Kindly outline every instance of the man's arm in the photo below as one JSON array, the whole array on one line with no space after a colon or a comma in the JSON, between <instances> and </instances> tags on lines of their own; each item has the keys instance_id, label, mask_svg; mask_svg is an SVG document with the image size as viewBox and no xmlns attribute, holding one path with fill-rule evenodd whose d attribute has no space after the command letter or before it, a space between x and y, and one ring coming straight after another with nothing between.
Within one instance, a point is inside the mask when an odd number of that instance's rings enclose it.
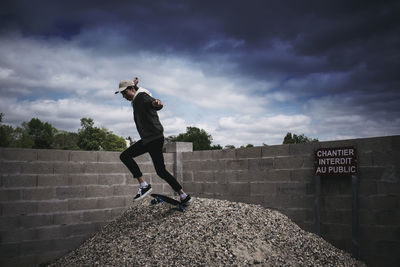
<instances>
[{"instance_id":1,"label":"man's arm","mask_svg":"<svg viewBox=\"0 0 400 267\"><path fill-rule=\"evenodd\" d=\"M157 110L157 111L162 109L163 107L163 102L162 104L161 100L155 99L147 94L144 93L143 95L143 99L146 106L153 109Z\"/></svg>"}]
</instances>

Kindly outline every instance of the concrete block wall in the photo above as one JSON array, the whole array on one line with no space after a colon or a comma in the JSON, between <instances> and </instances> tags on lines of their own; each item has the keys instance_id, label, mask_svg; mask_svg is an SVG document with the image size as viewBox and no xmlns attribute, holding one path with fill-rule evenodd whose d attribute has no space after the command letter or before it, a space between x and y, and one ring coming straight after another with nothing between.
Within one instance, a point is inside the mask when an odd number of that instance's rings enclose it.
<instances>
[{"instance_id":1,"label":"concrete block wall","mask_svg":"<svg viewBox=\"0 0 400 267\"><path fill-rule=\"evenodd\" d=\"M360 257L370 266L398 266L400 262L400 187L399 169L400 165L400 136L372 138L304 144L269 146L227 150L184 152L182 157L183 163L182 176L185 190L199 196L260 204L266 207L282 211L301 227L308 231L314 232L314 210L315 192L314 169L314 151L319 148L332 147L355 146L358 152L359 180ZM321 178L321 198L320 202L321 224L321 236L338 247L351 253L352 221L352 190L351 177L334 176Z\"/></svg>"},{"instance_id":2,"label":"concrete block wall","mask_svg":"<svg viewBox=\"0 0 400 267\"><path fill-rule=\"evenodd\" d=\"M0 148L0 266L24 266L33 265L49 261L75 248L107 223L112 220L132 204L133 197L137 192L138 187L128 170L119 160L119 152L100 152L45 150L16 149ZM168 194L172 193L168 185L156 175L149 154L136 158L147 181L151 183L155 192ZM172 172L174 163L172 154L165 154L165 161L168 170Z\"/></svg>"}]
</instances>

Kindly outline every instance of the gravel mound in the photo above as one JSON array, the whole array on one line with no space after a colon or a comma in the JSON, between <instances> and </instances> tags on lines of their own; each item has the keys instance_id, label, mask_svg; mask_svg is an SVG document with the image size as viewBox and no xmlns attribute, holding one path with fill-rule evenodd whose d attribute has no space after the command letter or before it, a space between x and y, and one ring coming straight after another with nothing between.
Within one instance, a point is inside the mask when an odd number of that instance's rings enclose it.
<instances>
[{"instance_id":1,"label":"gravel mound","mask_svg":"<svg viewBox=\"0 0 400 267\"><path fill-rule=\"evenodd\" d=\"M196 198L184 213L172 209L170 205L163 203L156 205L150 205L150 197L131 207L119 217L81 245L80 247L54 262L50 266L156 266L243 266L247 265L274 266L366 266L361 262L356 260L349 254L336 248L321 238L314 234L306 232L300 228L286 216L279 212L267 209L260 206L221 200Z\"/></svg>"}]
</instances>

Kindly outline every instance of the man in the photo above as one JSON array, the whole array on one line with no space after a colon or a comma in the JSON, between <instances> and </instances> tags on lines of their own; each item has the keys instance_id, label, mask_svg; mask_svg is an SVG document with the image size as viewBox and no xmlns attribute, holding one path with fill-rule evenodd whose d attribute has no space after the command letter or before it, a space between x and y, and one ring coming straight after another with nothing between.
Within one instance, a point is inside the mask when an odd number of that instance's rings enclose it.
<instances>
[{"instance_id":1,"label":"man","mask_svg":"<svg viewBox=\"0 0 400 267\"><path fill-rule=\"evenodd\" d=\"M118 91L115 92L116 94L121 93L124 98L131 102L134 112L134 120L141 139L121 153L120 158L131 172L133 177L137 179L140 185L137 195L134 197L134 201L140 200L152 191L151 185L145 181L139 167L133 158L148 152L152 159L157 175L163 179L171 186L173 190L179 194L182 204L188 204L191 200L191 196L186 194L177 180L165 168L163 153L163 146L164 142L163 127L160 122L157 111L163 108L163 104L159 99L154 99L149 91L143 88L137 86L138 78L136 77L134 81L124 80L120 82Z\"/></svg>"}]
</instances>

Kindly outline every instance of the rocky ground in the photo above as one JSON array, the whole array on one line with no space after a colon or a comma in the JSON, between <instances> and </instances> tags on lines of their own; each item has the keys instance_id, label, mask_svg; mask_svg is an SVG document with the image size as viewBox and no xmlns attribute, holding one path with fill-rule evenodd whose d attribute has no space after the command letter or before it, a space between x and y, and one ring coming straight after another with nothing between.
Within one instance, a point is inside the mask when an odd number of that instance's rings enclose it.
<instances>
[{"instance_id":1,"label":"rocky ground","mask_svg":"<svg viewBox=\"0 0 400 267\"><path fill-rule=\"evenodd\" d=\"M170 205L163 203L155 205L150 205L150 197L132 207L75 250L49 265L52 266L165 266L243 266L247 265L270 266L366 266L361 262L355 260L347 253L336 248L321 238L311 233L306 232L301 229L287 217L279 212L267 209L260 206L212 199L196 198L188 209L183 213L172 209Z\"/></svg>"}]
</instances>

